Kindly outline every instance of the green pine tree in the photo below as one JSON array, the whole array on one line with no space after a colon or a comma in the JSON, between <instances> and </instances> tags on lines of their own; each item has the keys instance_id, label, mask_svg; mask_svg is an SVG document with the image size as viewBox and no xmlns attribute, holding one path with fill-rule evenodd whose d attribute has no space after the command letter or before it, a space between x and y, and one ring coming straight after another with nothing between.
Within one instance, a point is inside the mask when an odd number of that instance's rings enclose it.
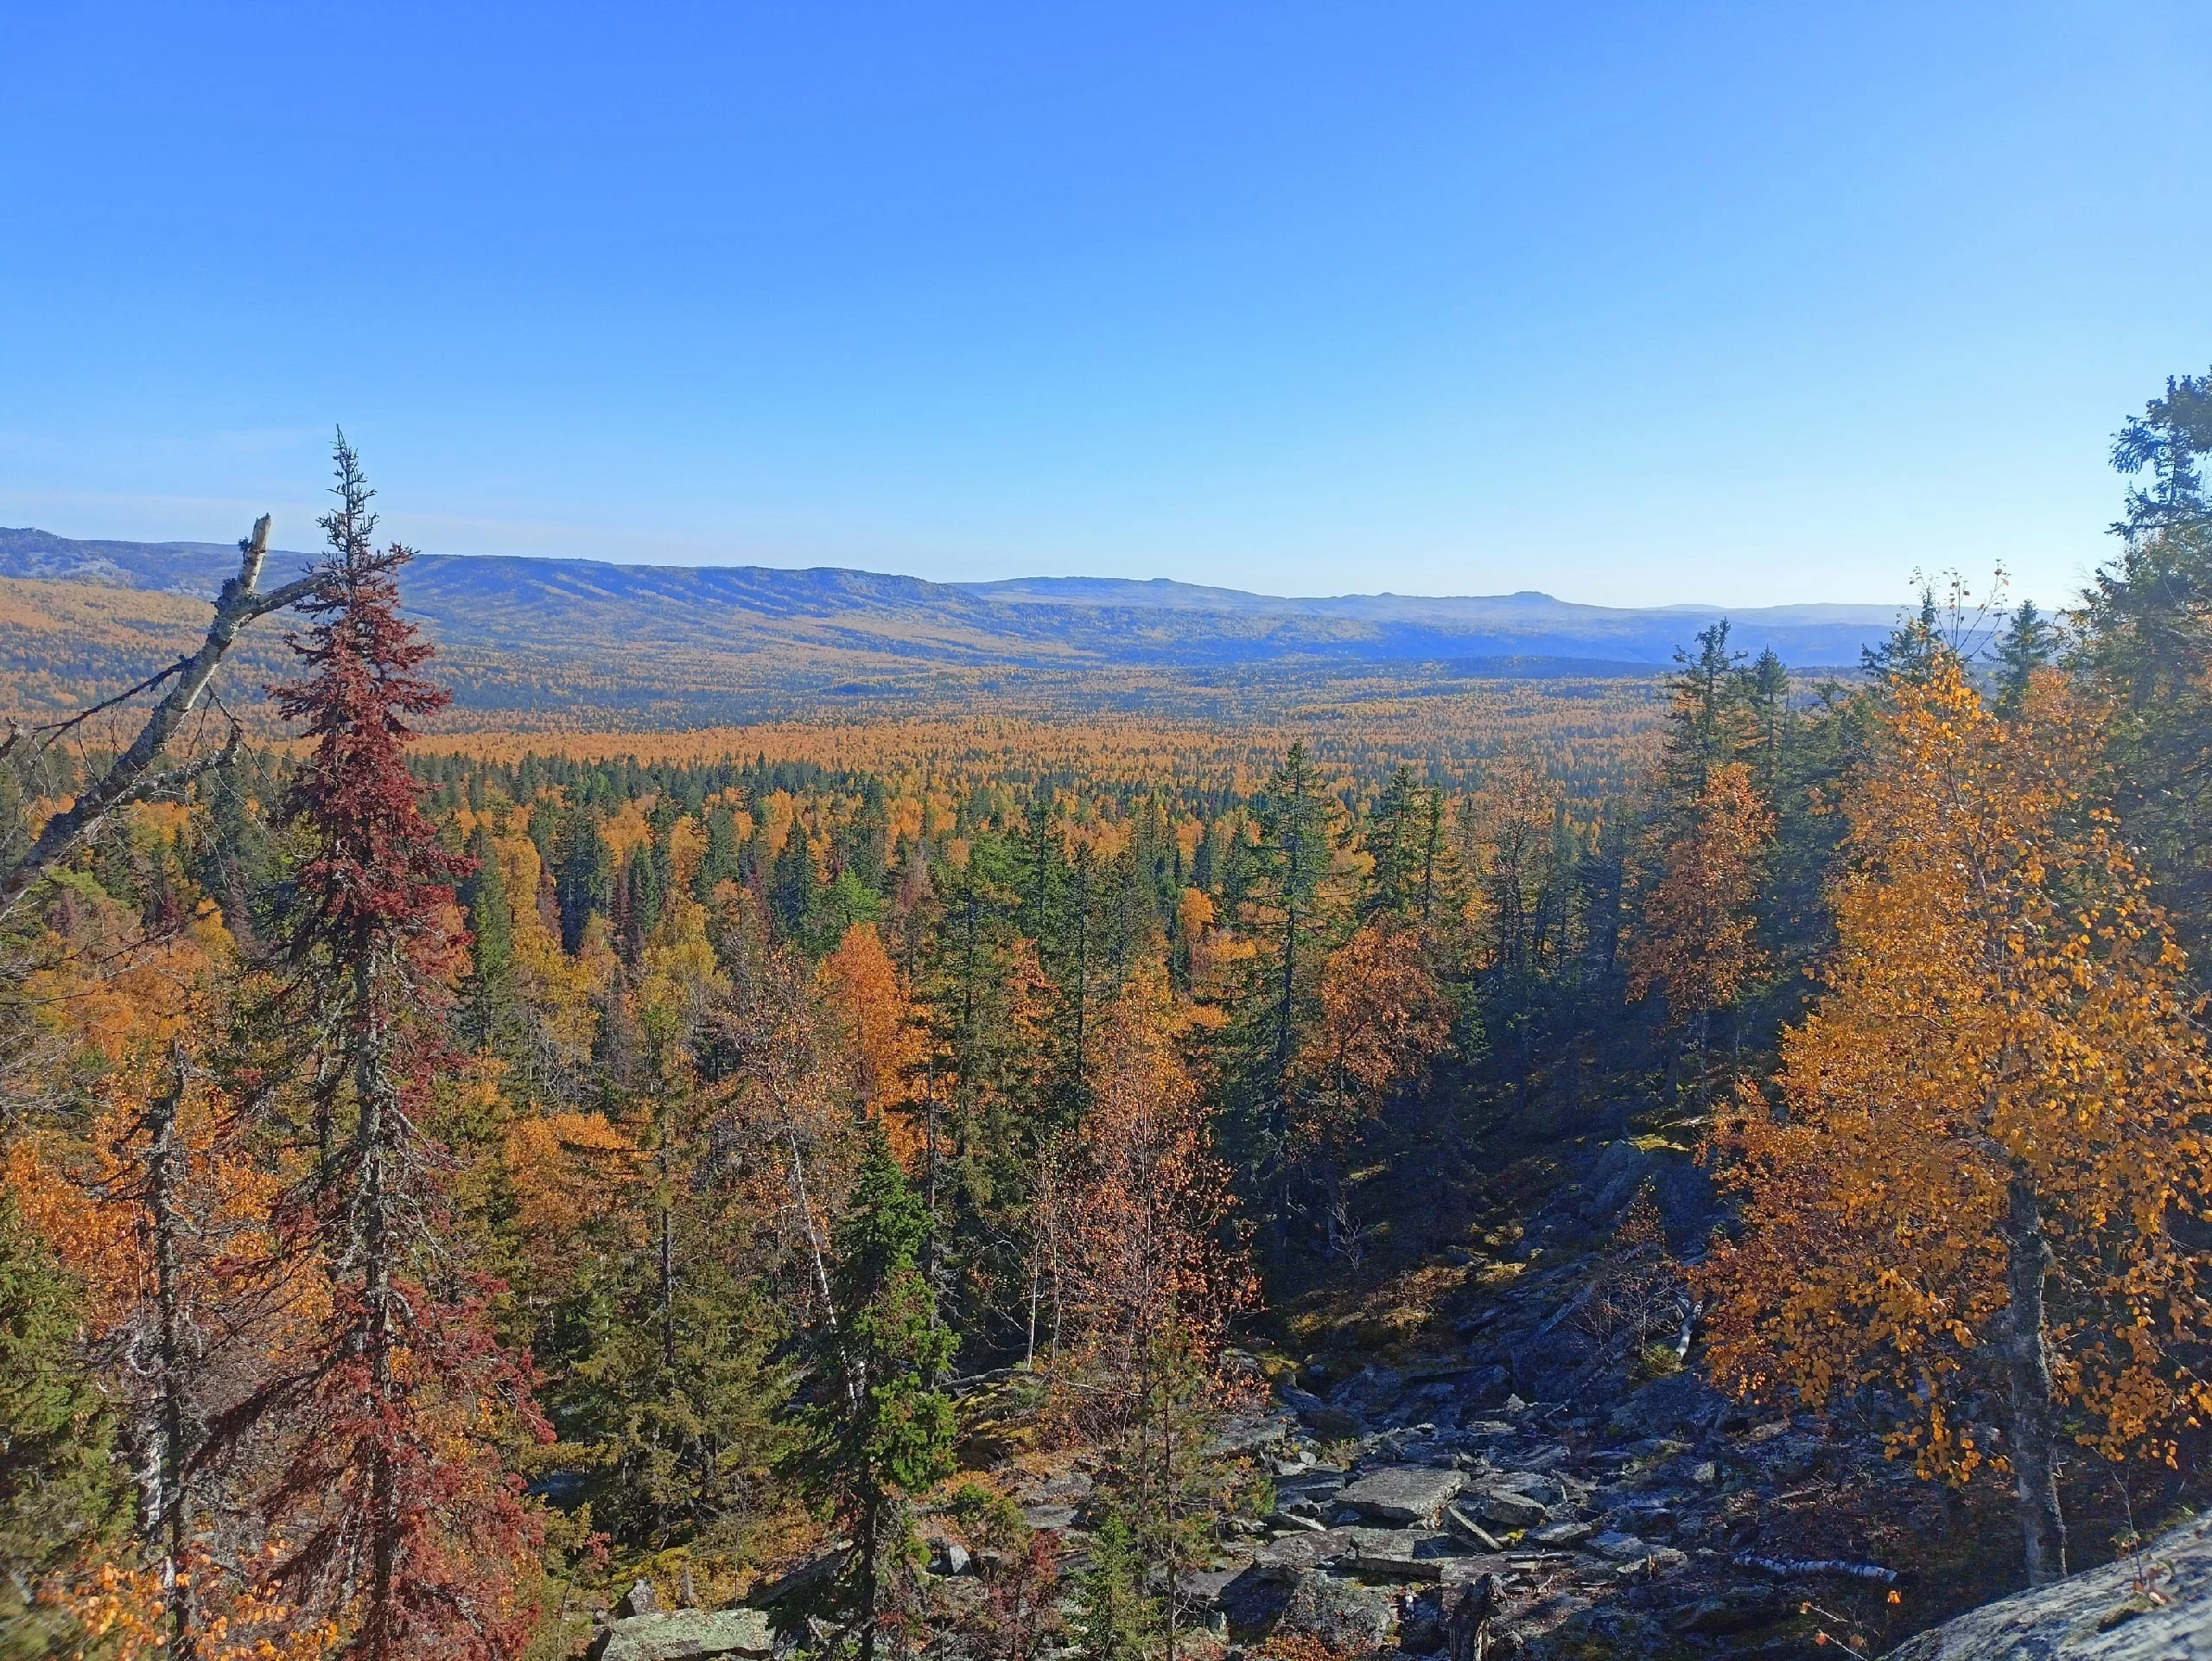
<instances>
[{"instance_id":1,"label":"green pine tree","mask_svg":"<svg viewBox=\"0 0 2212 1661\"><path fill-rule=\"evenodd\" d=\"M30 1598L41 1579L127 1529L132 1495L122 1467L112 1456L115 1425L79 1351L82 1317L79 1290L20 1212L13 1196L0 1191L0 1661L21 1661L61 1651L67 1621L31 1610Z\"/></svg>"},{"instance_id":2,"label":"green pine tree","mask_svg":"<svg viewBox=\"0 0 2212 1661\"><path fill-rule=\"evenodd\" d=\"M1135 1534L1118 1505L1110 1503L1093 1532L1086 1566L1077 1582L1075 1627L1077 1652L1085 1661L1139 1661L1148 1651L1159 1623L1158 1603L1144 1594L1142 1566Z\"/></svg>"},{"instance_id":3,"label":"green pine tree","mask_svg":"<svg viewBox=\"0 0 2212 1661\"><path fill-rule=\"evenodd\" d=\"M839 1587L845 1625L862 1661L873 1661L887 1582L909 1571L915 1554L908 1499L953 1473L954 1425L950 1398L936 1386L957 1346L954 1335L938 1319L933 1291L919 1269L919 1255L931 1228L927 1211L875 1125L866 1145L847 1210L835 1229L831 1301L815 1333L816 1394L803 1419L804 1441L797 1465L802 1480L850 1535L855 1545Z\"/></svg>"}]
</instances>

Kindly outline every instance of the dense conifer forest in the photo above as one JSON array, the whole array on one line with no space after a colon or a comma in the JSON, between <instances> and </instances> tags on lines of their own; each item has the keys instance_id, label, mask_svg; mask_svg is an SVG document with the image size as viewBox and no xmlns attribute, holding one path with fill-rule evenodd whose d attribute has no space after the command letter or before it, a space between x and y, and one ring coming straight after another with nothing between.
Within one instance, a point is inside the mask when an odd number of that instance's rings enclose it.
<instances>
[{"instance_id":1,"label":"dense conifer forest","mask_svg":"<svg viewBox=\"0 0 2212 1661\"><path fill-rule=\"evenodd\" d=\"M1646 1639L1544 1638L1529 1587L1598 1562L1588 1542L1664 1537L1606 1582L1693 1653L1756 1640L1890 1641L1976 1597L2108 1558L2177 1505L2198 1505L2212 1374L2203 966L2212 945L2210 380L2180 379L2119 435L2123 517L2090 591L2057 609L1938 578L1855 673L1806 677L1705 627L1665 678L1277 710L1262 726L949 711L849 724L580 739L441 732L438 663L403 609L409 551L379 545L361 462L342 442L325 562L285 590L262 591L252 538L203 648L90 719L28 711L0 754L0 1656L506 1657L633 1652L610 1607L760 1611L754 1651L1139 1661L1261 1644L1282 1661L1370 1652L1649 1654ZM1730 1434L1804 1436L1842 1544L1799 1556L1865 1572L1734 1626L1666 1604L1665 1577L1772 1560L1789 1492L1724 1460L1639 1536L1624 1472L1707 1456L1619 1416L1656 1389L1698 1390ZM1304 1498L1316 1470L1357 1480L1378 1452L1471 1485L1536 1426L1565 1453L1434 1535L1481 1569L1427 1572ZM1251 1634L1224 1578L1335 1530L1342 1563L1413 1587L1379 1631L1282 1612ZM281 672L270 716L217 674L230 627ZM1610 1513L1558 1473L1618 1447ZM1955 1567L1948 1587L1900 1581L1905 1556Z\"/></svg>"}]
</instances>

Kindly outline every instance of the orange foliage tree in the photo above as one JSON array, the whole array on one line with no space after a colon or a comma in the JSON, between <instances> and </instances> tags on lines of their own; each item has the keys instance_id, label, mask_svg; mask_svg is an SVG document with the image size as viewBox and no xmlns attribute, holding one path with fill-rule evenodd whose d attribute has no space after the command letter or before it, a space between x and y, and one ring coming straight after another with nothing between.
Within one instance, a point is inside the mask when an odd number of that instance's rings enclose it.
<instances>
[{"instance_id":1,"label":"orange foliage tree","mask_svg":"<svg viewBox=\"0 0 2212 1661\"><path fill-rule=\"evenodd\" d=\"M1745 1203L1743 1239L1717 1250L1706 1270L1715 1369L1746 1392L1789 1385L1815 1404L1868 1387L1887 1390L1899 1420L1892 1447L1914 1452L1923 1472L1962 1480L1985 1462L2010 1472L2031 1579L2065 1572L2057 1444L2067 1432L2106 1456L2175 1457L2177 1433L2212 1409L2212 1387L2192 1368L2207 1328L2202 1257L2175 1238L2176 1225L2199 1208L2211 1173L2200 1128L2212 1098L2178 953L2109 817L2083 791L2098 773L2097 722L2055 677L2041 676L2021 716L1999 719L1947 654L1924 682L1894 684L1874 758L1847 795L1849 865L1834 894L1840 944L1816 1010L1784 1038L1781 1117L1748 1085L1726 1141ZM2009 1403L1996 1445L1971 1424L1971 1400L1986 1388Z\"/></svg>"},{"instance_id":2,"label":"orange foliage tree","mask_svg":"<svg viewBox=\"0 0 2212 1661\"><path fill-rule=\"evenodd\" d=\"M819 974L830 1009L849 1036L857 1091L869 1115L885 1118L893 1153L911 1170L917 1155L917 1136L904 1118L889 1118L912 1099L912 1075L923 1061L926 1042L909 996L874 923L856 921L848 928L838 947L823 960Z\"/></svg>"},{"instance_id":3,"label":"orange foliage tree","mask_svg":"<svg viewBox=\"0 0 2212 1661\"><path fill-rule=\"evenodd\" d=\"M1177 1581L1200 1556L1205 1532L1224 1500L1220 1470L1201 1455L1208 1429L1231 1391L1219 1365L1228 1321L1253 1300L1256 1288L1241 1253L1224 1249L1232 1193L1229 1168L1208 1151L1198 1091L1176 1048L1175 1009L1163 975L1151 971L1131 982L1110 1010L1068 1214L1071 1220L1067 1314L1071 1341L1058 1371L1064 1410L1078 1432L1108 1453L1111 1497L1147 1556L1164 1574L1166 1653L1175 1654Z\"/></svg>"},{"instance_id":4,"label":"orange foliage tree","mask_svg":"<svg viewBox=\"0 0 2212 1661\"><path fill-rule=\"evenodd\" d=\"M1452 1009L1432 967L1423 938L1416 929L1385 917L1360 927L1327 959L1318 986L1315 1017L1303 1037L1294 1069L1292 1140L1294 1150L1320 1165L1328 1199L1327 1241L1332 1255L1342 1247L1349 1220L1342 1188L1340 1149L1402 1092L1425 1091L1435 1063L1451 1047Z\"/></svg>"},{"instance_id":5,"label":"orange foliage tree","mask_svg":"<svg viewBox=\"0 0 2212 1661\"><path fill-rule=\"evenodd\" d=\"M1763 854L1774 836L1774 817L1754 785L1747 765L1732 762L1713 765L1664 850L1661 876L1643 901L1643 928L1631 943L1628 960L1630 997L1639 999L1656 989L1663 992L1675 1021L1694 1023L1697 1047L1703 1053L1713 1013L1732 1004L1758 964L1754 913Z\"/></svg>"}]
</instances>

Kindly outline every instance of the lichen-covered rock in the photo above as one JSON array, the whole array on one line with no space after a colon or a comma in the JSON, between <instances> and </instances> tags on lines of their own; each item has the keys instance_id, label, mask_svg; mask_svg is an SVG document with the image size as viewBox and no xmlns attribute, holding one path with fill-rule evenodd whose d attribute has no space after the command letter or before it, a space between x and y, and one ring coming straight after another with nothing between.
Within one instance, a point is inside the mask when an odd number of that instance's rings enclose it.
<instances>
[{"instance_id":1,"label":"lichen-covered rock","mask_svg":"<svg viewBox=\"0 0 2212 1661\"><path fill-rule=\"evenodd\" d=\"M1282 1611L1274 1628L1280 1633L1310 1636L1329 1650L1341 1653L1373 1651L1383 1645L1397 1620L1395 1600L1389 1594L1325 1574L1311 1574L1300 1581Z\"/></svg>"},{"instance_id":2,"label":"lichen-covered rock","mask_svg":"<svg viewBox=\"0 0 2212 1661\"><path fill-rule=\"evenodd\" d=\"M1532 1529L1541 1525L1548 1519L1548 1510L1541 1502L1522 1492L1502 1486L1487 1490L1479 1496L1477 1507L1483 1522L1504 1529Z\"/></svg>"},{"instance_id":3,"label":"lichen-covered rock","mask_svg":"<svg viewBox=\"0 0 2212 1661\"><path fill-rule=\"evenodd\" d=\"M1420 1529L1395 1530L1354 1528L1344 1531L1351 1541L1343 1559L1363 1574L1414 1580L1442 1581L1447 1562L1468 1556L1468 1550L1448 1535Z\"/></svg>"},{"instance_id":4,"label":"lichen-covered rock","mask_svg":"<svg viewBox=\"0 0 2212 1661\"><path fill-rule=\"evenodd\" d=\"M2212 1661L2212 1512L2166 1534L2137 1556L1984 1606L1916 1637L1891 1653L1897 1661Z\"/></svg>"},{"instance_id":5,"label":"lichen-covered rock","mask_svg":"<svg viewBox=\"0 0 2212 1661\"><path fill-rule=\"evenodd\" d=\"M1395 1524L1433 1524L1464 1486L1465 1479L1458 1471L1423 1467L1389 1467L1369 1473L1344 1488L1338 1497L1341 1503L1376 1521Z\"/></svg>"},{"instance_id":6,"label":"lichen-covered rock","mask_svg":"<svg viewBox=\"0 0 2212 1661\"><path fill-rule=\"evenodd\" d=\"M615 1620L598 1636L588 1654L588 1661L708 1661L711 1658L771 1656L774 1646L767 1615L755 1608L725 1610L684 1610L641 1614Z\"/></svg>"}]
</instances>

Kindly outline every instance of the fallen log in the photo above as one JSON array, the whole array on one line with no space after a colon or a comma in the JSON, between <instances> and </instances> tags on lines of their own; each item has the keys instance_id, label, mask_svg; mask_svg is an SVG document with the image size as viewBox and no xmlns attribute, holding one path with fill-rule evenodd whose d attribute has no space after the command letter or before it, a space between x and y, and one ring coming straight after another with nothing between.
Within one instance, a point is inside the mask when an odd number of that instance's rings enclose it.
<instances>
[{"instance_id":1,"label":"fallen log","mask_svg":"<svg viewBox=\"0 0 2212 1661\"><path fill-rule=\"evenodd\" d=\"M1738 1555L1732 1560L1737 1568L1754 1570L1781 1578L1837 1578L1859 1580L1885 1585L1896 1585L1902 1578L1900 1571L1876 1564L1832 1559L1813 1560L1789 1560L1746 1553Z\"/></svg>"}]
</instances>

